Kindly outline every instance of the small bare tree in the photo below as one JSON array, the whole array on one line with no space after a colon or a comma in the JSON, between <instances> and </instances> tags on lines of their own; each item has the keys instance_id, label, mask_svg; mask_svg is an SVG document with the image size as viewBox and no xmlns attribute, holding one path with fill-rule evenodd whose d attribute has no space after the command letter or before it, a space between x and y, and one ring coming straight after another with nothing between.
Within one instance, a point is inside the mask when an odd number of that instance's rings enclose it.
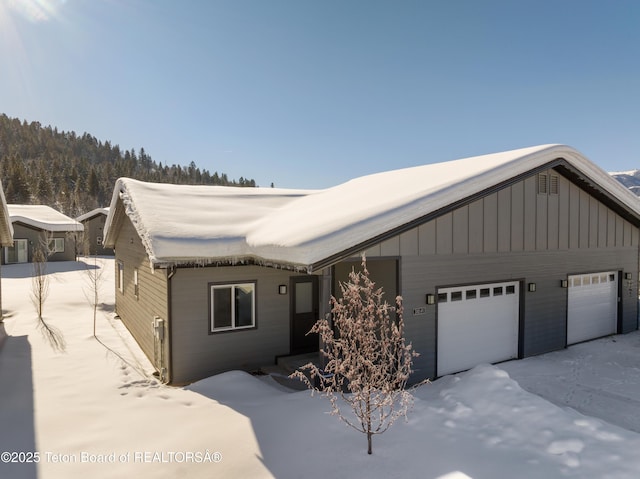
<instances>
[{"instance_id":1,"label":"small bare tree","mask_svg":"<svg viewBox=\"0 0 640 479\"><path fill-rule=\"evenodd\" d=\"M49 293L49 279L46 272L47 256L43 248L36 248L33 254L32 262L33 266L32 287L32 300L37 313L38 324L45 338L55 350L64 351L66 346L64 338L61 332L56 328L48 323L44 318L44 305Z\"/></svg>"},{"instance_id":2,"label":"small bare tree","mask_svg":"<svg viewBox=\"0 0 640 479\"><path fill-rule=\"evenodd\" d=\"M97 339L96 332L97 312L100 301L102 285L103 283L104 269L98 265L97 256L93 256L93 264L91 265L87 264L86 275L86 279L88 288L85 291L85 295L93 309L93 336Z\"/></svg>"},{"instance_id":3,"label":"small bare tree","mask_svg":"<svg viewBox=\"0 0 640 479\"><path fill-rule=\"evenodd\" d=\"M339 417L344 423L367 435L367 453L372 455L372 436L383 433L401 416L405 417L413 402L413 396L404 388L412 370L413 357L418 356L410 344L405 344L402 302L402 297L396 297L396 307L390 306L383 298L383 288L376 289L366 267L366 260L363 255L361 272L350 272L348 283L341 283L342 299L331 298L333 327L327 319L319 319L309 333L319 333L323 346L321 352L327 360L324 371L310 362L291 375L305 382L308 387L328 397L332 406L331 414ZM341 412L339 398L350 406L355 418ZM311 380L304 374L307 370Z\"/></svg>"}]
</instances>

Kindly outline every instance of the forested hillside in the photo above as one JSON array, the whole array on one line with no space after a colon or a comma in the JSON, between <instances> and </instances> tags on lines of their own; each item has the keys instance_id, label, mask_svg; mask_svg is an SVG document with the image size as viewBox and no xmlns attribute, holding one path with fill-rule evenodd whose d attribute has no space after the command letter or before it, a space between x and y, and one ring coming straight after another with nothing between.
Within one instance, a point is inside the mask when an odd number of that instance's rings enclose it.
<instances>
[{"instance_id":1,"label":"forested hillside","mask_svg":"<svg viewBox=\"0 0 640 479\"><path fill-rule=\"evenodd\" d=\"M97 207L108 206L116 179L123 176L146 181L180 184L230 185L254 187L255 181L240 177L237 181L228 179L226 174L201 170L192 160L189 166L167 165L153 161L143 148L122 151L119 146L108 141L101 141L86 132L79 136L74 132L64 132L50 126L43 126L38 122L29 123L0 114L0 174L7 202L17 204L43 204L51 206L73 218Z\"/></svg>"}]
</instances>

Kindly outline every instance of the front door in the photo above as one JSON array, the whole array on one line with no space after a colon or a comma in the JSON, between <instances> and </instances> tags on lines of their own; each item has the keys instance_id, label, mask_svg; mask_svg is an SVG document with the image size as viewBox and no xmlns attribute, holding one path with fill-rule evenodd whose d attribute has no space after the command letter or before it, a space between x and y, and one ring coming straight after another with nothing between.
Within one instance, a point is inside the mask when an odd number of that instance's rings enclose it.
<instances>
[{"instance_id":1,"label":"front door","mask_svg":"<svg viewBox=\"0 0 640 479\"><path fill-rule=\"evenodd\" d=\"M318 319L318 280L316 276L296 276L291 278L291 354L298 354L316 351L319 349L319 339L317 334L307 334Z\"/></svg>"}]
</instances>

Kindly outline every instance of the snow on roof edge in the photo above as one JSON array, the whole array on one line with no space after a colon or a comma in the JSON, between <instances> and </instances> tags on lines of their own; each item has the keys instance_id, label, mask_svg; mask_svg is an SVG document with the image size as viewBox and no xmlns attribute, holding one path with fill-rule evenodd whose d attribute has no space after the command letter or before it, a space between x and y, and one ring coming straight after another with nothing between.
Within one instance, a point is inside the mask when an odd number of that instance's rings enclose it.
<instances>
[{"instance_id":1,"label":"snow on roof edge","mask_svg":"<svg viewBox=\"0 0 640 479\"><path fill-rule=\"evenodd\" d=\"M313 226L332 216L318 216L302 207L308 204L318 203L319 211L328 210L324 199L337 195L352 185L366 184L368 178L390 174L400 170L361 177L325 190L318 190L316 195L303 196L275 210L263 218L260 224L252 225L244 239L237 239L236 250L228 250L222 242L211 241L211 255L203 258L201 254L190 257L184 255L185 247L180 248L179 239L174 245L169 237L160 247L161 254L157 254L152 237L135 207L135 201L127 195L127 182L138 180L120 179L116 186L105 228L105 239L112 241L110 231L118 198L122 199L126 213L136 227L153 267L194 264L258 264L310 272L318 264L335 257L387 232L391 232L432 212L559 159L563 160L588 181L594 183L640 221L640 201L620 183L573 148L558 143L469 158L432 165L431 169L458 161L487 161L488 167L477 169L477 173L460 176L435 188L404 197L399 195L401 202L385 209L366 214L359 219L336 230L315 232ZM311 235L303 241L286 243L290 231L309 233L296 220L301 218L311 221ZM279 232L276 226L275 240L271 242L266 231L273 234L273 220L289 226ZM409 173L422 167L404 169ZM286 215L292 211L296 214L292 218Z\"/></svg>"},{"instance_id":2,"label":"snow on roof edge","mask_svg":"<svg viewBox=\"0 0 640 479\"><path fill-rule=\"evenodd\" d=\"M53 232L72 232L83 231L84 227L81 223L46 205L20 205L12 204L7 206L11 223L15 223L19 222L32 227L43 230Z\"/></svg>"},{"instance_id":3,"label":"snow on roof edge","mask_svg":"<svg viewBox=\"0 0 640 479\"><path fill-rule=\"evenodd\" d=\"M109 211L109 207L103 207L101 208L97 208L84 214L77 217L75 221L81 222L94 217L100 214L107 216Z\"/></svg>"}]
</instances>

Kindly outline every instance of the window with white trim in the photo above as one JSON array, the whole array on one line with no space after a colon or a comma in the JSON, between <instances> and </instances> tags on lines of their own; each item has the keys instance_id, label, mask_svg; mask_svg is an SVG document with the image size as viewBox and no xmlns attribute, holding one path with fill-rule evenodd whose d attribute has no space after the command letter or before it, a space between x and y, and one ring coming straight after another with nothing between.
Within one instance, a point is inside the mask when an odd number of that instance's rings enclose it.
<instances>
[{"instance_id":1,"label":"window with white trim","mask_svg":"<svg viewBox=\"0 0 640 479\"><path fill-rule=\"evenodd\" d=\"M117 264L117 284L118 290L122 293L124 293L124 265L122 261L118 261Z\"/></svg>"},{"instance_id":2,"label":"window with white trim","mask_svg":"<svg viewBox=\"0 0 640 479\"><path fill-rule=\"evenodd\" d=\"M254 328L255 326L255 291L256 287L255 282L248 282L244 283L224 284L210 284L210 332L214 332Z\"/></svg>"},{"instance_id":3,"label":"window with white trim","mask_svg":"<svg viewBox=\"0 0 640 479\"><path fill-rule=\"evenodd\" d=\"M64 238L53 238L49 240L48 249L49 249L49 253L55 253L64 252L65 250L65 242Z\"/></svg>"}]
</instances>

